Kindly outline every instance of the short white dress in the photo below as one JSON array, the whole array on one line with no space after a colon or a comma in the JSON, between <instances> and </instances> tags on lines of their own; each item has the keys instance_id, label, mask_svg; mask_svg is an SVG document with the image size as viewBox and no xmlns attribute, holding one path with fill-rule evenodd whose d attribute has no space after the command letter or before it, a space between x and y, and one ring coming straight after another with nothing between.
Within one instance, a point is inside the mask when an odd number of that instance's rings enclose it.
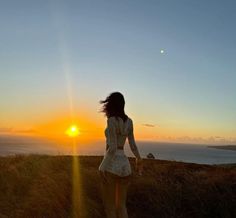
<instances>
[{"instance_id":1,"label":"short white dress","mask_svg":"<svg viewBox=\"0 0 236 218\"><path fill-rule=\"evenodd\" d=\"M106 143L106 151L102 161L99 167L100 172L101 171L107 171L116 175L123 177L131 175L132 173L131 167L127 156L126 155L124 151L124 147L126 140L127 137L128 139L131 150L135 156L136 158L140 158L140 155L134 138L133 129L133 124L132 119L128 117L126 121L124 122L122 118L113 116L107 119L107 128L105 129Z\"/></svg>"}]
</instances>

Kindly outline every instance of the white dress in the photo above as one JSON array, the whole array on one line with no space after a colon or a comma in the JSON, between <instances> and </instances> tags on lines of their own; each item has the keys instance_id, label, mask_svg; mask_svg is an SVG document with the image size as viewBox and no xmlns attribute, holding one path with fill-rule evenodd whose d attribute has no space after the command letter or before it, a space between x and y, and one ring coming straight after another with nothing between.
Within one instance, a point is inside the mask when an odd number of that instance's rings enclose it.
<instances>
[{"instance_id":1,"label":"white dress","mask_svg":"<svg viewBox=\"0 0 236 218\"><path fill-rule=\"evenodd\" d=\"M115 117L113 116L107 119L107 127L105 130L106 141L107 149L99 168L100 171L107 171L122 177L130 175L132 173L130 164L128 158L125 154L124 151L124 147L126 139L127 137L131 149L136 158L140 158L140 155L137 147L135 141L133 131L133 123L129 116L125 122L119 117Z\"/></svg>"}]
</instances>

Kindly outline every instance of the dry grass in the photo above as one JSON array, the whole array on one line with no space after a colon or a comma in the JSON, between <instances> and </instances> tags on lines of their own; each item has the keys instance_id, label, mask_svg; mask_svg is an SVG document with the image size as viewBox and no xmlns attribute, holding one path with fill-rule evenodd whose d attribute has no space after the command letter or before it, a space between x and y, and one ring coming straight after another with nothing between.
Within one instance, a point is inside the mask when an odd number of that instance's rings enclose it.
<instances>
[{"instance_id":1,"label":"dry grass","mask_svg":"<svg viewBox=\"0 0 236 218\"><path fill-rule=\"evenodd\" d=\"M129 189L127 206L130 218L202 218L232 218L236 217L236 166L213 166L193 164L179 162L155 160L144 160L144 173L143 177L133 176L132 183ZM5 217L72 217L72 156L23 155L15 155L17 156L0 157L0 218ZM102 157L83 156L79 156L80 174L82 179L83 197L86 213L85 217L94 218L105 217L102 202L100 195L100 181L97 169ZM130 159L132 167L134 163L134 159Z\"/></svg>"}]
</instances>

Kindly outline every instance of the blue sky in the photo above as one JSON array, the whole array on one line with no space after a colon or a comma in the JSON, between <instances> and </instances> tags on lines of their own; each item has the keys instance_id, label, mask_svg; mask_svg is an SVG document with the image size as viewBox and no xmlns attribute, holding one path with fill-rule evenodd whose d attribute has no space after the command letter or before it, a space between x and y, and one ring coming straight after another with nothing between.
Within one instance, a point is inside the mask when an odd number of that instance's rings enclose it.
<instances>
[{"instance_id":1,"label":"blue sky","mask_svg":"<svg viewBox=\"0 0 236 218\"><path fill-rule=\"evenodd\" d=\"M126 110L136 121L137 125L144 123L154 123L164 128L163 137L175 135L179 137L220 137L228 139L236 138L236 85L236 61L236 42L235 15L236 1L197 0L184 0L112 1L99 0L89 1L1 1L0 6L0 100L1 104L0 121L0 126L5 127L20 125L23 121L32 128L39 121L34 117L38 115L42 119L54 114L56 110L68 110L68 95L72 96L76 112L82 108L87 109L92 116L97 116L98 101L113 91L120 91L126 96ZM161 130L152 130L152 134L160 135ZM164 53L159 52L163 49Z\"/></svg>"}]
</instances>

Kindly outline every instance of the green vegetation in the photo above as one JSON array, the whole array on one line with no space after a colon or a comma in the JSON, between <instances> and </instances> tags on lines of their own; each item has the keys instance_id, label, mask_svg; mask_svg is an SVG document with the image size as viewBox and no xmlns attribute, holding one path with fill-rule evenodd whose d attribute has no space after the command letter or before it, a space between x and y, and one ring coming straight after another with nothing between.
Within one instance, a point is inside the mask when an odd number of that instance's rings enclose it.
<instances>
[{"instance_id":1,"label":"green vegetation","mask_svg":"<svg viewBox=\"0 0 236 218\"><path fill-rule=\"evenodd\" d=\"M130 218L194 218L221 218L230 218L236 217L236 167L232 165L228 167L203 165L178 162L173 161L147 160L144 160L144 175L141 177L134 175L132 179L132 184L129 189L127 206ZM26 155L15 155L17 156L0 157L0 217L58 217L72 217L72 183L72 171L73 157L67 156ZM100 179L97 169L102 157L92 156L78 156L81 182L80 186L83 190L82 199L85 211L84 216L91 218L105 218L102 202L100 195ZM134 167L134 159L130 158L131 163Z\"/></svg>"}]
</instances>

